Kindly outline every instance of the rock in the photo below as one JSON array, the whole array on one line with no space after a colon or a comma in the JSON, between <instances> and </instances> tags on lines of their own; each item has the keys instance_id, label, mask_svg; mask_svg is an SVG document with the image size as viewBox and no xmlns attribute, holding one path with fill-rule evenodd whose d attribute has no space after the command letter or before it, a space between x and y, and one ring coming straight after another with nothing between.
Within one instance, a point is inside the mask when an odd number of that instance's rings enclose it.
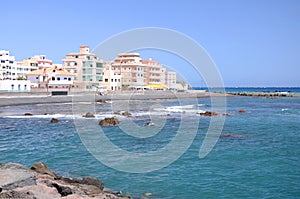
<instances>
[{"instance_id":1,"label":"rock","mask_svg":"<svg viewBox=\"0 0 300 199\"><path fill-rule=\"evenodd\" d=\"M24 116L32 116L34 114L28 113L24 113Z\"/></svg>"},{"instance_id":2,"label":"rock","mask_svg":"<svg viewBox=\"0 0 300 199\"><path fill-rule=\"evenodd\" d=\"M99 120L99 125L102 126L117 126L119 123L118 119L117 119L113 117L111 118L106 118L100 121Z\"/></svg>"},{"instance_id":3,"label":"rock","mask_svg":"<svg viewBox=\"0 0 300 199\"><path fill-rule=\"evenodd\" d=\"M144 126L154 126L155 124L151 122L147 122Z\"/></svg>"},{"instance_id":4,"label":"rock","mask_svg":"<svg viewBox=\"0 0 300 199\"><path fill-rule=\"evenodd\" d=\"M62 197L72 194L73 194L73 192L71 188L69 187L60 185L56 183L52 183L52 186L56 188L59 194L61 194Z\"/></svg>"},{"instance_id":5,"label":"rock","mask_svg":"<svg viewBox=\"0 0 300 199\"><path fill-rule=\"evenodd\" d=\"M32 170L36 172L41 174L45 174L49 175L53 177L58 177L42 162L38 162L34 164L29 168Z\"/></svg>"},{"instance_id":6,"label":"rock","mask_svg":"<svg viewBox=\"0 0 300 199\"><path fill-rule=\"evenodd\" d=\"M225 138L223 137L235 138L239 139L244 138L246 138L246 136L233 134L221 134L220 137L223 138L221 137Z\"/></svg>"},{"instance_id":7,"label":"rock","mask_svg":"<svg viewBox=\"0 0 300 199\"><path fill-rule=\"evenodd\" d=\"M104 184L102 182L95 178L89 177L83 177L85 178L74 180L77 182L81 184L92 185L97 187L102 191L104 188Z\"/></svg>"},{"instance_id":8,"label":"rock","mask_svg":"<svg viewBox=\"0 0 300 199\"><path fill-rule=\"evenodd\" d=\"M107 102L103 99L99 99L97 100L96 101L96 102L101 103L105 103Z\"/></svg>"},{"instance_id":9,"label":"rock","mask_svg":"<svg viewBox=\"0 0 300 199\"><path fill-rule=\"evenodd\" d=\"M27 170L27 168L20 164L16 163L8 163L6 164L1 164L0 169L17 169L15 170L19 169L23 170Z\"/></svg>"},{"instance_id":10,"label":"rock","mask_svg":"<svg viewBox=\"0 0 300 199\"><path fill-rule=\"evenodd\" d=\"M231 115L227 113L223 113L222 116L231 116Z\"/></svg>"},{"instance_id":11,"label":"rock","mask_svg":"<svg viewBox=\"0 0 300 199\"><path fill-rule=\"evenodd\" d=\"M16 198L23 199L37 199L32 192L28 191L19 191L12 190L8 191L0 193L0 198L7 198L18 199Z\"/></svg>"},{"instance_id":12,"label":"rock","mask_svg":"<svg viewBox=\"0 0 300 199\"><path fill-rule=\"evenodd\" d=\"M244 110L242 109L237 112L242 113L247 112Z\"/></svg>"},{"instance_id":13,"label":"rock","mask_svg":"<svg viewBox=\"0 0 300 199\"><path fill-rule=\"evenodd\" d=\"M116 111L112 114L118 115L121 115L121 111Z\"/></svg>"},{"instance_id":14,"label":"rock","mask_svg":"<svg viewBox=\"0 0 300 199\"><path fill-rule=\"evenodd\" d=\"M128 117L132 115L130 112L126 111L122 112L123 117L124 116L127 116Z\"/></svg>"},{"instance_id":15,"label":"rock","mask_svg":"<svg viewBox=\"0 0 300 199\"><path fill-rule=\"evenodd\" d=\"M90 118L94 118L95 117L93 113L92 112L88 112L82 117Z\"/></svg>"},{"instance_id":16,"label":"rock","mask_svg":"<svg viewBox=\"0 0 300 199\"><path fill-rule=\"evenodd\" d=\"M202 116L208 116L209 117L214 116L218 116L219 114L215 112L207 111L206 111L202 113L198 113Z\"/></svg>"},{"instance_id":17,"label":"rock","mask_svg":"<svg viewBox=\"0 0 300 199\"><path fill-rule=\"evenodd\" d=\"M39 162L31 166L30 170L21 165L13 163L5 164L0 164L0 198L14 198L37 199L41 198L45 199L62 198L77 199L75 198L90 199L105 199L103 198L111 199L124 198L128 199L131 197L123 197L119 194L109 193L104 191L104 184L96 178L88 177L71 179L58 176L56 176L43 162Z\"/></svg>"},{"instance_id":18,"label":"rock","mask_svg":"<svg viewBox=\"0 0 300 199\"><path fill-rule=\"evenodd\" d=\"M54 118L53 118L49 121L52 123L58 123L60 121L58 119Z\"/></svg>"},{"instance_id":19,"label":"rock","mask_svg":"<svg viewBox=\"0 0 300 199\"><path fill-rule=\"evenodd\" d=\"M3 166L0 170L0 186L2 189L3 190L11 190L20 187L35 185L36 185L36 178L34 172L32 172L26 169L20 168L8 168L10 167L3 168Z\"/></svg>"},{"instance_id":20,"label":"rock","mask_svg":"<svg viewBox=\"0 0 300 199\"><path fill-rule=\"evenodd\" d=\"M145 195L143 196L148 196L146 197L152 196L152 193L148 192L143 194Z\"/></svg>"}]
</instances>

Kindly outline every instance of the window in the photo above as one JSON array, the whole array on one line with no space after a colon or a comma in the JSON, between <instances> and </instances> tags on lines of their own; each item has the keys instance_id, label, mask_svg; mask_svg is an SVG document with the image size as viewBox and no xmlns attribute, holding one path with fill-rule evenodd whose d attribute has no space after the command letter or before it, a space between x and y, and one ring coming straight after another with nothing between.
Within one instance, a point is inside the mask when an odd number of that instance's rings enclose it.
<instances>
[{"instance_id":1,"label":"window","mask_svg":"<svg viewBox=\"0 0 300 199\"><path fill-rule=\"evenodd\" d=\"M57 81L60 81L60 77L57 77Z\"/></svg>"},{"instance_id":2,"label":"window","mask_svg":"<svg viewBox=\"0 0 300 199\"><path fill-rule=\"evenodd\" d=\"M68 81L71 81L71 78L68 78Z\"/></svg>"},{"instance_id":3,"label":"window","mask_svg":"<svg viewBox=\"0 0 300 199\"><path fill-rule=\"evenodd\" d=\"M77 54L75 57L76 58L78 58Z\"/></svg>"},{"instance_id":4,"label":"window","mask_svg":"<svg viewBox=\"0 0 300 199\"><path fill-rule=\"evenodd\" d=\"M55 81L55 77L52 77L52 81Z\"/></svg>"},{"instance_id":5,"label":"window","mask_svg":"<svg viewBox=\"0 0 300 199\"><path fill-rule=\"evenodd\" d=\"M111 82L113 82L113 79L111 79Z\"/></svg>"},{"instance_id":6,"label":"window","mask_svg":"<svg viewBox=\"0 0 300 199\"><path fill-rule=\"evenodd\" d=\"M77 62L74 62L74 66L77 66Z\"/></svg>"},{"instance_id":7,"label":"window","mask_svg":"<svg viewBox=\"0 0 300 199\"><path fill-rule=\"evenodd\" d=\"M108 79L105 79L105 82L108 82Z\"/></svg>"},{"instance_id":8,"label":"window","mask_svg":"<svg viewBox=\"0 0 300 199\"><path fill-rule=\"evenodd\" d=\"M67 77L64 77L64 80L67 80Z\"/></svg>"}]
</instances>

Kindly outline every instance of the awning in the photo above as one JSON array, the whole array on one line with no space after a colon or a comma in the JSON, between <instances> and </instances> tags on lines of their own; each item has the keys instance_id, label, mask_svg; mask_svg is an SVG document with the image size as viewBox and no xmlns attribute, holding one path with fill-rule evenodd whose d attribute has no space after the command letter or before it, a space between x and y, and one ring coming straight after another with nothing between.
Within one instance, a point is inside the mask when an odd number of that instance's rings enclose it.
<instances>
[{"instance_id":1,"label":"awning","mask_svg":"<svg viewBox=\"0 0 300 199\"><path fill-rule=\"evenodd\" d=\"M147 87L154 89L167 89L167 86L166 86L162 84L148 84Z\"/></svg>"}]
</instances>

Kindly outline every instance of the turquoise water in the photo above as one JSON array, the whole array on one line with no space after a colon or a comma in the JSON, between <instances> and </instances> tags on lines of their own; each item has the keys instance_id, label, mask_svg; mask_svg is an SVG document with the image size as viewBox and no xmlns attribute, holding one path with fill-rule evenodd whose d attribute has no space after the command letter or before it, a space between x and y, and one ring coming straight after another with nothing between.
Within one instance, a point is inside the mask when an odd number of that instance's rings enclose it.
<instances>
[{"instance_id":1,"label":"turquoise water","mask_svg":"<svg viewBox=\"0 0 300 199\"><path fill-rule=\"evenodd\" d=\"M161 132L153 137L142 139L136 139L122 133L120 129L116 127L104 128L106 135L118 146L129 151L145 152L161 148L173 139L180 123L180 114L189 114L200 119L198 132L191 146L179 159L163 169L143 174L136 174L117 171L104 165L92 156L83 145L75 128L71 104L52 104L5 107L0 108L0 163L17 162L29 166L38 161L43 161L52 169L62 175L69 177L92 176L96 177L103 181L107 187L127 193L136 198L141 198L146 191L152 193L151 198L300 198L300 98L296 97L288 98L228 97L227 102L227 111L231 116L227 116L222 133L246 136L241 139L226 137L220 138L211 153L203 159L198 158L200 146L209 124L210 118L198 116L194 113L170 111L167 116L158 111L156 117L161 118L167 121ZM130 105L133 115L131 119L138 125L142 125L150 119L144 106L145 102L135 102ZM109 104L97 104L96 111L103 114L88 121L95 122L109 114ZM147 101L148 105L159 104L163 107L179 106L176 100ZM198 99L199 109L204 110L210 110L210 98ZM53 116L60 119L59 123L52 125L49 121ZM27 117L21 116L26 112L34 113L35 117ZM119 117L122 124L129 118ZM238 113L241 108L246 113ZM51 115L43 115L47 112ZM190 102L187 98L186 103Z\"/></svg>"}]
</instances>

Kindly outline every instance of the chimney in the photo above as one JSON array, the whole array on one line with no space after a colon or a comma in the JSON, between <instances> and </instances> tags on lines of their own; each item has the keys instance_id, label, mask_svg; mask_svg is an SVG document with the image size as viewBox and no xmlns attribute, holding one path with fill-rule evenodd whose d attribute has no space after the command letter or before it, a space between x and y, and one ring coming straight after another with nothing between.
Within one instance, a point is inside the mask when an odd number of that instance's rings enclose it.
<instances>
[{"instance_id":1,"label":"chimney","mask_svg":"<svg viewBox=\"0 0 300 199\"><path fill-rule=\"evenodd\" d=\"M80 46L80 53L83 54L88 54L89 52L89 47L85 45L81 45L83 46Z\"/></svg>"}]
</instances>

